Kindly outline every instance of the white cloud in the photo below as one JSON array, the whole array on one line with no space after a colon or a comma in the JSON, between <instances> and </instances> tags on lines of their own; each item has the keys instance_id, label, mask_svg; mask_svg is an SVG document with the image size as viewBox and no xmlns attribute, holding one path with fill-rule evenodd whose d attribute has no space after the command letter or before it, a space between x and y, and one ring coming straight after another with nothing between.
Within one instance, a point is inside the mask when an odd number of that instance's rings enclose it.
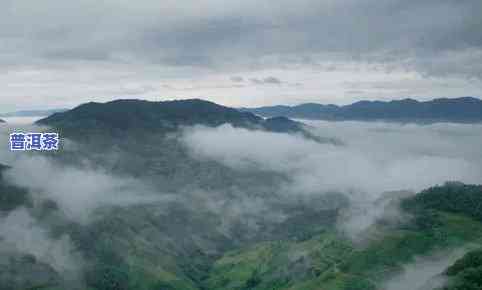
<instances>
[{"instance_id":1,"label":"white cloud","mask_svg":"<svg viewBox=\"0 0 482 290\"><path fill-rule=\"evenodd\" d=\"M185 142L195 155L215 159L231 167L245 169L260 168L289 174L293 179L291 191L305 193L324 191L363 192L370 195L377 196L383 192L395 190L418 190L450 180L458 180L470 183L482 182L482 161L473 144L482 144L482 138L474 136L473 131L482 132L481 125L438 125L428 126L346 122L342 123L330 123L320 122L314 132L325 137L335 137L346 142L346 146L336 146L329 144L318 144L298 136L265 132L236 128L226 125L216 128L206 128L200 127L187 131L184 137Z\"/></svg>"},{"instance_id":2,"label":"white cloud","mask_svg":"<svg viewBox=\"0 0 482 290\"><path fill-rule=\"evenodd\" d=\"M76 274L82 265L82 258L78 252L74 249L69 236L63 235L56 239L51 238L48 230L40 225L29 213L26 209L20 208L10 213L5 217L0 219L0 236L2 239L2 246L14 250L11 252L17 252L31 254L39 261L51 265L58 273L67 274Z\"/></svg>"},{"instance_id":3,"label":"white cloud","mask_svg":"<svg viewBox=\"0 0 482 290\"><path fill-rule=\"evenodd\" d=\"M482 125L439 124L435 125L407 125L379 123L341 122L311 122L312 132L323 137L335 137L346 145L319 144L299 136L250 130L224 125L216 128L196 127L184 131L183 141L195 158L212 159L238 170L249 171L266 170L288 175L289 181L280 185L275 191L279 200L295 200L301 198L309 198L331 192L338 192L347 195L352 202L351 208L339 221L339 229L355 239L376 220L383 216L389 215L393 218L399 216L398 210L389 208L385 210L379 199L389 192L394 192L393 197L407 195L403 192L414 192L448 181L459 181L467 183L482 183L482 157L479 149L482 145Z\"/></svg>"},{"instance_id":4,"label":"white cloud","mask_svg":"<svg viewBox=\"0 0 482 290\"><path fill-rule=\"evenodd\" d=\"M39 156L30 156L26 157L22 156L14 160L12 169L5 173L7 180L16 185L29 189L33 198L39 200L49 199L55 201L59 206L64 215L72 220L82 223L87 223L96 218L95 211L100 208L111 206L124 206L155 203L168 200L172 197L158 193L147 185L133 178L112 176L105 171L86 168L79 168L57 164L45 157Z\"/></svg>"}]
</instances>

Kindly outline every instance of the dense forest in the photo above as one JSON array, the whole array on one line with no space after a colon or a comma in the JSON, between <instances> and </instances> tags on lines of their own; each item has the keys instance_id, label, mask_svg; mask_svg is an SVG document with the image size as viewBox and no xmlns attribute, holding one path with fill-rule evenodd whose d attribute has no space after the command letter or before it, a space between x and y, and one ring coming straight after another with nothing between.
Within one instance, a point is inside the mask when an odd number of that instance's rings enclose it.
<instances>
[{"instance_id":1,"label":"dense forest","mask_svg":"<svg viewBox=\"0 0 482 290\"><path fill-rule=\"evenodd\" d=\"M321 190L299 194L294 174L299 168L278 171L246 158L231 160L205 157L187 145L186 135L195 130L189 124L217 112L219 120L212 116L200 129L202 134L211 134L207 127L217 128L225 121L224 130L261 138L276 138L281 141L300 142L306 148L341 150L347 145L329 136L312 135L309 126L284 118L262 120L253 115L202 102L169 103L169 110L152 110L143 102L120 102L102 104L87 104L73 110L56 114L39 122L62 132L68 137L60 151L38 155L27 153L8 166L1 166L0 193L0 253L0 289L87 290L311 290L358 290L399 289L391 286L410 264L417 263L419 258L471 247L467 256L445 266L436 273L428 273L426 279L444 277L447 289L477 289L480 285L479 247L482 236L482 186L451 182L414 193L409 191L386 192L367 204L360 203L349 191ZM345 225L354 219L368 219L367 225L354 235ZM198 115L186 115L175 110L190 112L197 105L202 105ZM294 165L304 152L294 152ZM145 110L147 115L139 119L136 112ZM413 285L414 290L426 290L420 285ZM246 146L261 146L256 140ZM115 122L122 116L127 116L122 123ZM243 150L245 144L234 144ZM276 167L283 167L284 163L275 163Z\"/></svg>"}]
</instances>

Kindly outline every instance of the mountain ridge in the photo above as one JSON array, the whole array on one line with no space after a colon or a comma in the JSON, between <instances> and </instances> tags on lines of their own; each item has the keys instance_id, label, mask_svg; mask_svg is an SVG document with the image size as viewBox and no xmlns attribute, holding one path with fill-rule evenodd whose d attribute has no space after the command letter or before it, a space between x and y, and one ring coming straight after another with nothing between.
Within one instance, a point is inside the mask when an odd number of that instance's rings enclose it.
<instances>
[{"instance_id":1,"label":"mountain ridge","mask_svg":"<svg viewBox=\"0 0 482 290\"><path fill-rule=\"evenodd\" d=\"M185 126L201 125L215 127L226 123L236 127L261 130L278 133L299 133L305 137L319 142L324 141L308 132L304 124L285 117L277 117L264 119L250 112L245 112L208 101L197 99L162 101L158 102L134 99L121 99L104 103L92 102L83 104L71 110L55 113L36 122L36 124L54 127L64 132L84 132L90 134L94 132L107 132L118 134L130 130L135 130L141 132L171 132Z\"/></svg>"},{"instance_id":2,"label":"mountain ridge","mask_svg":"<svg viewBox=\"0 0 482 290\"><path fill-rule=\"evenodd\" d=\"M459 98L438 98L428 101L419 101L411 98L407 98L399 100L383 101L370 101L366 100L360 101L347 105L340 106L331 104L306 103L293 106L280 105L251 108L240 108L240 110L253 113L265 117L271 117L282 116L290 118L335 121L374 121L381 120L383 121L432 123L441 122L477 123L482 122L482 100L472 97L461 97Z\"/></svg>"}]
</instances>

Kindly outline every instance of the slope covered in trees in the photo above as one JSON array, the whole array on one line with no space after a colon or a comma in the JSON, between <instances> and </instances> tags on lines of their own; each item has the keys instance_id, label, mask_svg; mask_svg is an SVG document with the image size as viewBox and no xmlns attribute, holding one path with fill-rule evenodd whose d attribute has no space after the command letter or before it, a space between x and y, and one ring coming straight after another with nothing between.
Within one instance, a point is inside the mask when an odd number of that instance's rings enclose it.
<instances>
[{"instance_id":1,"label":"slope covered in trees","mask_svg":"<svg viewBox=\"0 0 482 290\"><path fill-rule=\"evenodd\" d=\"M213 113L202 125L213 126L229 121L231 125L273 132L280 134L296 132L298 123L285 118L263 120L251 114L247 115L208 103L188 101L165 111L162 104L133 101L121 101L107 104L88 104L41 121L67 133L76 146L67 142L65 150L46 155L42 166L53 171L51 178L68 174L59 192L29 192L7 183L1 185L2 222L11 220L13 212L32 218L20 223L39 230L44 238L56 241L69 241L68 253L80 261L76 281L65 272L44 263L50 259L37 260L21 252L11 256L1 269L0 282L29 281L26 285L34 289L63 290L77 289L86 290L208 290L226 289L249 290L308 290L313 289L348 290L380 290L387 279L401 272L405 265L433 252L479 243L482 236L482 222L480 218L480 186L451 183L427 189L400 202L404 210L396 220L382 216L366 230L360 240L353 240L340 226L351 209L351 197L339 192L318 192L309 196L283 191L282 185L290 184L290 174L250 164L249 170L229 166L221 161L192 155L182 142L181 127ZM75 212L88 220L78 219L71 212L92 204L76 197L85 195L102 204L93 210ZM386 195L390 206L397 208L401 196ZM193 104L209 107L191 116L187 115ZM32 272L18 272L19 267L31 268ZM111 115L102 109L116 107ZM81 181L82 186L71 186ZM44 191L57 189L49 186ZM337 145L326 145L338 149Z\"/></svg>"}]
</instances>

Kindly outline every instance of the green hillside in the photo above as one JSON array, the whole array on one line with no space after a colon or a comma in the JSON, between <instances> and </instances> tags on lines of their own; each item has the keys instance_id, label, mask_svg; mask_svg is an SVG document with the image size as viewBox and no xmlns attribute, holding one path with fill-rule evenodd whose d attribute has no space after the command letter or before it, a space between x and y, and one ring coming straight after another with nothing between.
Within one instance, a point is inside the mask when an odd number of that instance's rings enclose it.
<instances>
[{"instance_id":1,"label":"green hillside","mask_svg":"<svg viewBox=\"0 0 482 290\"><path fill-rule=\"evenodd\" d=\"M318 224L324 218L315 214L298 214L279 227L284 228L281 235L278 227L268 224L250 240L234 236L228 237L218 228L219 218L208 213L190 211L172 204L170 210L166 211L150 207L120 208L109 211L104 217L86 226L61 220L57 220L54 233L68 233L78 249L87 260L83 268L86 289L91 290L219 290L223 289L246 290L309 290L313 289L342 290L356 290L379 289L383 282L400 272L403 266L414 261L415 257L427 255L437 251L458 248L469 244L482 246L482 222L478 220L479 196L480 186L451 183L425 190L415 196L401 201L406 217L403 222L393 223L381 220L368 229L373 235L361 242L353 242L337 230L334 223ZM71 288L48 266L26 257L12 256L8 267L11 271L15 265L34 268L36 272L16 272L3 272L0 281L12 289L24 289L13 281L32 281L28 289L66 290ZM477 289L479 266L479 252L475 252L450 267L446 273L452 283L445 289ZM7 193L15 189L18 197L22 197L22 190L2 184L2 198L7 210L26 204L27 200L12 199ZM47 211L38 213L44 220L49 220L56 215ZM32 273L40 273L42 279L32 280ZM334 211L325 215L337 216Z\"/></svg>"},{"instance_id":2,"label":"green hillside","mask_svg":"<svg viewBox=\"0 0 482 290\"><path fill-rule=\"evenodd\" d=\"M410 221L396 229L390 229L379 226L378 230L382 231L381 238L375 239L362 246L354 244L342 236L335 233L324 233L303 242L279 241L259 244L245 249L227 253L220 259L216 261L210 273L207 289L252 289L263 290L286 289L310 289L349 290L378 289L377 285L398 272L403 265L413 261L416 256L427 255L437 250L459 247L469 242L480 243L482 236L482 223L471 217L473 212L480 204L475 203L465 204L466 208L455 213L440 210L439 204L429 202L430 197L438 201L440 196L434 195L427 196L427 192L450 192L453 197L469 195L481 187L465 185L458 185L457 190L453 189L454 183L421 192L416 197L404 201L404 207L414 215Z\"/></svg>"},{"instance_id":3,"label":"green hillside","mask_svg":"<svg viewBox=\"0 0 482 290\"><path fill-rule=\"evenodd\" d=\"M475 250L468 253L462 258L460 259L446 270L446 274L449 278L448 285L440 290L475 290L482 289L482 249L478 249L480 250Z\"/></svg>"},{"instance_id":4,"label":"green hillside","mask_svg":"<svg viewBox=\"0 0 482 290\"><path fill-rule=\"evenodd\" d=\"M291 172L280 172L250 163L249 169L229 166L221 161L209 158L198 158L184 143L182 133L185 126L199 123L206 126L216 126L227 122L234 126L281 134L296 133L300 138L305 127L284 117L265 120L252 114L197 100L153 103L133 100L102 104L90 103L67 112L55 114L39 123L50 125L61 132L69 132L63 150L44 155L56 175L71 170L76 179L70 178L56 194L76 199L84 194L82 185L96 204L92 211L88 211L90 204L85 205L88 222L69 215L62 203L71 202L44 192L32 192L7 182L2 175L10 167L0 166L0 225L6 228L5 233L18 234L18 225L38 234L50 248L38 260L28 250L36 245L13 246L0 239L0 248L14 249L0 255L0 285L6 285L9 290L39 289L56 290L380 290L384 282L402 272L404 266L433 253L470 246L482 246L482 186L451 183L426 189L413 196L395 192L385 194L374 204L381 209L395 210L399 216L395 219L383 215L354 240L340 227L349 212L356 206L347 192L318 191L306 196L286 189L293 185ZM77 260L75 274L52 266L51 250L56 255L54 244L67 238L73 249L63 247ZM472 283L478 266L471 266L466 270L447 270L446 277L455 284L466 280ZM344 145L321 138L316 140L338 149ZM102 190L112 194L104 198ZM129 203L131 198L142 202ZM23 220L14 214L23 214Z\"/></svg>"}]
</instances>

